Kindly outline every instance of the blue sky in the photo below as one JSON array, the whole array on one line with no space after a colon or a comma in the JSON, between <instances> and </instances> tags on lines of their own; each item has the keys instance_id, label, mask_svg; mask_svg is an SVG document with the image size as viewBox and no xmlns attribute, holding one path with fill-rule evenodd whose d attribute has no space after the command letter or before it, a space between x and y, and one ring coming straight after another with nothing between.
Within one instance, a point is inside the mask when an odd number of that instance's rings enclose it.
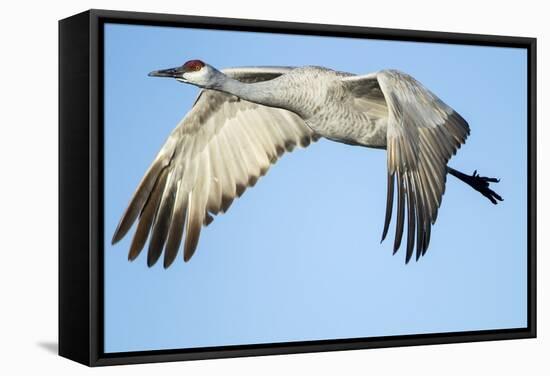
<instances>
[{"instance_id":1,"label":"blue sky","mask_svg":"<svg viewBox=\"0 0 550 376\"><path fill-rule=\"evenodd\" d=\"M521 49L221 31L110 24L105 26L105 267L105 352L115 352L377 336L526 327L526 194L527 54ZM384 151L350 146L323 140L306 149L300 149L283 157L258 184L234 203L228 213L217 217L202 233L197 252L188 264L181 257L166 271L160 263L148 269L145 253L132 263L126 261L131 235L111 247L110 237L140 179L168 135L192 104L199 89L170 80L147 77L149 71L176 66L196 57L216 67L263 65L319 65L359 74L393 67L411 74L469 121L471 135L449 165L470 174L475 168L483 175L502 178L495 188L506 200L497 207L450 175L427 255L418 262L404 263L404 249L392 256L393 224L386 241L380 244L386 201L386 159Z\"/></svg>"}]
</instances>

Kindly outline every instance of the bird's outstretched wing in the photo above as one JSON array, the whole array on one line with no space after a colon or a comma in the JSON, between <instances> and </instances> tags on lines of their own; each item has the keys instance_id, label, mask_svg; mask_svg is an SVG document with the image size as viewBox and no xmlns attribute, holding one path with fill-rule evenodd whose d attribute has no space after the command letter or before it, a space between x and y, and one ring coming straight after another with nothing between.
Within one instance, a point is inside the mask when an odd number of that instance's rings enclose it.
<instances>
[{"instance_id":1,"label":"bird's outstretched wing","mask_svg":"<svg viewBox=\"0 0 550 376\"><path fill-rule=\"evenodd\" d=\"M353 94L368 104L379 105L381 98L385 101L387 109L387 163L388 173L386 214L382 240L386 237L393 209L394 190L397 186L397 219L394 246L394 254L399 248L401 243L406 213L407 223L407 239L406 262L410 261L416 243L416 259L425 254L429 244L431 227L435 222L445 188L448 161L465 141L470 132L467 122L456 112L412 77L399 71L385 70L364 76L345 77L343 81Z\"/></svg>"},{"instance_id":2,"label":"bird's outstretched wing","mask_svg":"<svg viewBox=\"0 0 550 376\"><path fill-rule=\"evenodd\" d=\"M113 244L123 238L137 219L138 223L130 248L128 257L131 261L137 257L150 236L147 261L149 266L154 265L164 251L164 267L170 266L177 254L184 237L184 260L188 261L196 250L202 225L210 224L215 214L226 212L235 198L241 196L247 187L254 186L256 182L284 152L290 152L297 146L305 147L318 138L297 115L285 110L266 107L242 100L232 95L210 90L202 90L192 108L173 131L140 182L112 237ZM291 68L268 67L256 68L229 68L223 72L236 79L246 82L255 82L275 78Z\"/></svg>"}]
</instances>

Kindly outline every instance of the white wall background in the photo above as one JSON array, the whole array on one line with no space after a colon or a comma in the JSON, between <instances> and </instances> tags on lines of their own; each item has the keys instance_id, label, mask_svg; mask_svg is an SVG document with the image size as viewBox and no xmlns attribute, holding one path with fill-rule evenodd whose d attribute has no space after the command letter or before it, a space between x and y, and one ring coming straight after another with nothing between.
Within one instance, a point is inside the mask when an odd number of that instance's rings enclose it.
<instances>
[{"instance_id":1,"label":"white wall background","mask_svg":"<svg viewBox=\"0 0 550 376\"><path fill-rule=\"evenodd\" d=\"M406 373L410 375L542 374L550 369L549 352L549 289L548 220L545 214L549 201L543 193L550 189L546 166L550 163L549 154L544 148L550 140L544 124L548 122L548 58L550 31L548 14L543 1L452 1L399 0L376 2L344 0L304 3L293 0L279 0L270 2L239 0L222 1L208 0L191 1L97 0L93 1L34 2L26 1L4 2L0 27L0 120L0 235L0 373L5 375L36 374L78 375L83 374L121 374L133 376L152 373L196 375L219 374L368 374L377 375ZM89 8L99 8L214 16L445 31L538 37L538 156L539 224L538 257L539 339L524 340L324 353L112 367L99 369L89 369L55 355L57 337L57 20Z\"/></svg>"}]
</instances>

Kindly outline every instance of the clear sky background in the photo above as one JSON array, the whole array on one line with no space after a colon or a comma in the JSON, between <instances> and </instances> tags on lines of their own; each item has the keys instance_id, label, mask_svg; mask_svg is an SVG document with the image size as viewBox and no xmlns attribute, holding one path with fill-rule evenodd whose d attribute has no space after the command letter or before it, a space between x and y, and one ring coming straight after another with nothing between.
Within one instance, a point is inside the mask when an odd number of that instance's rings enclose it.
<instances>
[{"instance_id":1,"label":"clear sky background","mask_svg":"<svg viewBox=\"0 0 550 376\"><path fill-rule=\"evenodd\" d=\"M235 32L107 24L105 28L105 313L105 352L115 352L180 348L526 327L526 274L527 54L521 49ZM393 223L386 241L380 244L386 201L386 152L324 141L284 156L259 182L232 205L231 209L203 230L197 252L188 264L181 255L167 271L160 262L148 269L145 252L133 263L126 261L132 233L115 246L109 244L116 225L140 179L172 129L188 111L199 89L173 80L146 77L151 70L176 66L196 57L216 67L263 65L319 65L359 74L395 67L412 75L469 121L471 135L449 165L470 174L476 168L482 175L499 177L503 180L493 188L506 199L496 207L465 184L450 176L426 257L405 266L403 248L392 257Z\"/></svg>"}]
</instances>

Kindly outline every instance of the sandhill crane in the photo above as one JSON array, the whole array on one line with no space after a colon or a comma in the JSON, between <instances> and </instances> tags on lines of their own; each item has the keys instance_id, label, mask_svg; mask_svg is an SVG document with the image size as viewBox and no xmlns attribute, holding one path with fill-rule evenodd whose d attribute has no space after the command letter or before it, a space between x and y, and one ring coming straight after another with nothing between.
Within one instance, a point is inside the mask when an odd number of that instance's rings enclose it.
<instances>
[{"instance_id":1,"label":"sandhill crane","mask_svg":"<svg viewBox=\"0 0 550 376\"><path fill-rule=\"evenodd\" d=\"M123 238L137 219L138 223L128 254L129 261L137 257L150 236L147 261L149 266L154 265L164 251L164 268L172 265L184 236L183 257L187 262L196 250L202 226L210 223L215 215L227 211L233 201L256 182L285 151L290 152L297 146L306 147L321 137L346 144L387 150L387 205L382 240L386 237L392 214L395 194L397 201L394 253L400 248L406 217L407 229L405 262L410 262L416 244L416 259L425 254L430 242L431 227L435 222L445 188L447 172L474 188L495 204L502 198L488 187L498 179L464 174L447 166L448 161L465 141L470 132L467 121L411 76L397 70L384 70L365 75L356 75L315 66L299 67L253 67L231 68L220 71L199 60L191 60L179 67L155 71L148 75L155 77L168 77L203 88L193 106L170 135L140 182L113 235L112 244Z\"/></svg>"}]
</instances>

